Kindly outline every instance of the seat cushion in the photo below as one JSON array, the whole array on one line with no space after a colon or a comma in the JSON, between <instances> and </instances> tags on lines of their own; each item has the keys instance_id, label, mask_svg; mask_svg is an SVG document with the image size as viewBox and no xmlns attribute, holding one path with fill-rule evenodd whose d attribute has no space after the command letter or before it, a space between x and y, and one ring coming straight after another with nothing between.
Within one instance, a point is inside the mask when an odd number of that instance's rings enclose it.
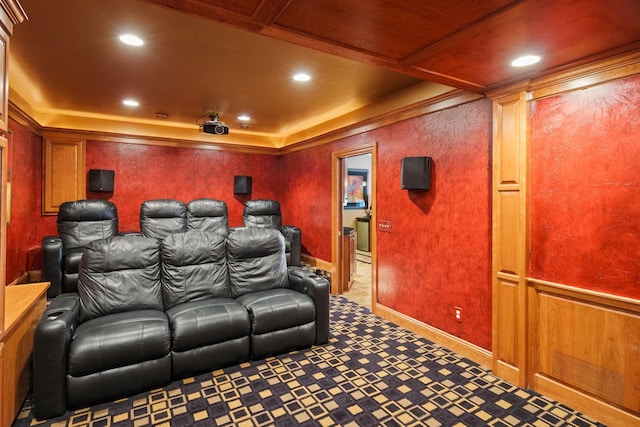
<instances>
[{"instance_id":1,"label":"seat cushion","mask_svg":"<svg viewBox=\"0 0 640 427\"><path fill-rule=\"evenodd\" d=\"M236 300L248 309L252 325L252 335L258 335L274 331L287 329L293 327L303 325L314 321L316 315L314 302L309 296L293 290L284 288L255 292L238 297Z\"/></svg>"},{"instance_id":2,"label":"seat cushion","mask_svg":"<svg viewBox=\"0 0 640 427\"><path fill-rule=\"evenodd\" d=\"M162 311L152 310L139 310L123 313L117 313L92 319L80 324L73 335L69 351L68 374L76 377L165 357L170 351L170 332L168 319Z\"/></svg>"},{"instance_id":3,"label":"seat cushion","mask_svg":"<svg viewBox=\"0 0 640 427\"><path fill-rule=\"evenodd\" d=\"M171 326L172 340L172 351L181 352L242 337L249 335L249 316L246 310L242 305L230 298L212 298L203 300L186 302L168 309L166 313Z\"/></svg>"}]
</instances>

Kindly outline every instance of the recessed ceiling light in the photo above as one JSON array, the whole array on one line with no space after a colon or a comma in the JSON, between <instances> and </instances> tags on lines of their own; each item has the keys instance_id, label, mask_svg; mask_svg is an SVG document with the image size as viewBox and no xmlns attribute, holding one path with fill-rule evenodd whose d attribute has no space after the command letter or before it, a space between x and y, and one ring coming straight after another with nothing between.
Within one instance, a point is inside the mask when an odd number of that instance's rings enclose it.
<instances>
[{"instance_id":1,"label":"recessed ceiling light","mask_svg":"<svg viewBox=\"0 0 640 427\"><path fill-rule=\"evenodd\" d=\"M251 119L250 116L249 116L245 114L241 115L240 114L237 118L238 120L243 121L249 121Z\"/></svg>"},{"instance_id":2,"label":"recessed ceiling light","mask_svg":"<svg viewBox=\"0 0 640 427\"><path fill-rule=\"evenodd\" d=\"M122 101L123 104L130 107L137 107L139 106L139 102L135 100L131 99L126 99Z\"/></svg>"},{"instance_id":3,"label":"recessed ceiling light","mask_svg":"<svg viewBox=\"0 0 640 427\"><path fill-rule=\"evenodd\" d=\"M120 41L121 41L126 44L132 46L142 46L144 43L142 39L135 35L131 34L124 34L119 37Z\"/></svg>"},{"instance_id":4,"label":"recessed ceiling light","mask_svg":"<svg viewBox=\"0 0 640 427\"><path fill-rule=\"evenodd\" d=\"M519 57L512 61L511 65L515 67L522 67L532 65L540 61L542 57L535 55L526 55Z\"/></svg>"},{"instance_id":5,"label":"recessed ceiling light","mask_svg":"<svg viewBox=\"0 0 640 427\"><path fill-rule=\"evenodd\" d=\"M305 82L311 80L311 76L309 74L305 73L298 73L293 76L293 78L294 80L300 82Z\"/></svg>"}]
</instances>

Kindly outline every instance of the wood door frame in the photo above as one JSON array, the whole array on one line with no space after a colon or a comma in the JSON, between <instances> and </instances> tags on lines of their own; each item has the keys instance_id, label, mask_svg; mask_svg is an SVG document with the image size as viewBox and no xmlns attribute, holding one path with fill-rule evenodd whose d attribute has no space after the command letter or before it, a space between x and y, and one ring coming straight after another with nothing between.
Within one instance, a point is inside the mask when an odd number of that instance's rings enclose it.
<instances>
[{"instance_id":1,"label":"wood door frame","mask_svg":"<svg viewBox=\"0 0 640 427\"><path fill-rule=\"evenodd\" d=\"M377 255L376 210L377 206L376 199L376 180L377 146L376 141L332 152L332 210L331 214L332 230L332 275L331 294L338 294L342 287L343 267L342 263L343 249L342 241L343 235L343 226L342 203L344 197L343 192L343 183L345 176L345 158L366 154L371 154L371 173L369 201L369 206L372 206L370 224L370 229L371 271L372 300L371 302L372 312L376 313L377 289Z\"/></svg>"}]
</instances>

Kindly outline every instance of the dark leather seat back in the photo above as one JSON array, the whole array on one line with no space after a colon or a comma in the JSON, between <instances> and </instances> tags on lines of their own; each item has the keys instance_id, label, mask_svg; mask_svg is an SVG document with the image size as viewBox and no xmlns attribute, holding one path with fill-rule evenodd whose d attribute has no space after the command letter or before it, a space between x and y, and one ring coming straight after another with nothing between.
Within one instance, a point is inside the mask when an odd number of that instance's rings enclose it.
<instances>
[{"instance_id":1,"label":"dark leather seat back","mask_svg":"<svg viewBox=\"0 0 640 427\"><path fill-rule=\"evenodd\" d=\"M83 321L105 315L135 310L164 310L161 285L160 246L158 240L135 235L126 235L91 242L85 249L80 264L78 280L78 293L80 297L80 320Z\"/></svg>"},{"instance_id":2,"label":"dark leather seat back","mask_svg":"<svg viewBox=\"0 0 640 427\"><path fill-rule=\"evenodd\" d=\"M181 201L170 199L157 199L153 200L148 200L142 203L140 209L140 231L143 236L158 239L162 239L171 234L178 233L182 233L187 231L187 216L186 205Z\"/></svg>"},{"instance_id":3,"label":"dark leather seat back","mask_svg":"<svg viewBox=\"0 0 640 427\"><path fill-rule=\"evenodd\" d=\"M211 232L219 232L226 236L228 229L228 211L226 203L223 201L212 199L203 198L190 201L187 205L187 221L189 230L197 230Z\"/></svg>"},{"instance_id":4,"label":"dark leather seat back","mask_svg":"<svg viewBox=\"0 0 640 427\"><path fill-rule=\"evenodd\" d=\"M227 297L231 296L228 280L226 258L226 245L225 236L221 233L192 230L185 233L172 234L161 241L162 283L163 295L166 309L188 301L194 301L214 297Z\"/></svg>"},{"instance_id":5,"label":"dark leather seat back","mask_svg":"<svg viewBox=\"0 0 640 427\"><path fill-rule=\"evenodd\" d=\"M86 245L95 240L108 238L118 234L118 215L116 207L112 202L100 199L64 202L60 205L57 220L58 236L46 236L42 242L43 259L42 272L42 281L49 281L51 285L47 292L48 297L54 297L60 293L77 291L77 283L78 269L83 250Z\"/></svg>"},{"instance_id":6,"label":"dark leather seat back","mask_svg":"<svg viewBox=\"0 0 640 427\"><path fill-rule=\"evenodd\" d=\"M60 205L58 214L57 223L58 234L63 243L64 251L76 248L82 248L92 241L112 237L118 233L118 218L116 206L112 202L105 200L78 200L80 201L65 202Z\"/></svg>"},{"instance_id":7,"label":"dark leather seat back","mask_svg":"<svg viewBox=\"0 0 640 427\"><path fill-rule=\"evenodd\" d=\"M232 295L236 297L247 293L288 286L288 276L285 252L284 236L278 230L241 227L230 229L227 239L227 258Z\"/></svg>"},{"instance_id":8,"label":"dark leather seat back","mask_svg":"<svg viewBox=\"0 0 640 427\"><path fill-rule=\"evenodd\" d=\"M244 227L259 228L269 228L281 231L282 229L282 219L279 201L262 199L258 199L245 202L243 214Z\"/></svg>"}]
</instances>

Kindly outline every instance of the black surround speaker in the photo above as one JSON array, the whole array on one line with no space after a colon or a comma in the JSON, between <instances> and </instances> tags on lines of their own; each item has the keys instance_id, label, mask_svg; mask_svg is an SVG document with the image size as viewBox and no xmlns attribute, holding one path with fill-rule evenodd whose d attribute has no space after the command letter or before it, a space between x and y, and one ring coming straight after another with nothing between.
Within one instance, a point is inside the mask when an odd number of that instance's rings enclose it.
<instances>
[{"instance_id":1,"label":"black surround speaker","mask_svg":"<svg viewBox=\"0 0 640 427\"><path fill-rule=\"evenodd\" d=\"M252 191L252 176L234 176L234 194L250 194Z\"/></svg>"},{"instance_id":2,"label":"black surround speaker","mask_svg":"<svg viewBox=\"0 0 640 427\"><path fill-rule=\"evenodd\" d=\"M88 176L88 190L94 192L114 192L114 171L112 170L90 169Z\"/></svg>"},{"instance_id":3,"label":"black surround speaker","mask_svg":"<svg viewBox=\"0 0 640 427\"><path fill-rule=\"evenodd\" d=\"M401 168L401 188L409 190L429 190L431 183L431 167L432 159L429 157L406 157L402 159Z\"/></svg>"}]
</instances>

